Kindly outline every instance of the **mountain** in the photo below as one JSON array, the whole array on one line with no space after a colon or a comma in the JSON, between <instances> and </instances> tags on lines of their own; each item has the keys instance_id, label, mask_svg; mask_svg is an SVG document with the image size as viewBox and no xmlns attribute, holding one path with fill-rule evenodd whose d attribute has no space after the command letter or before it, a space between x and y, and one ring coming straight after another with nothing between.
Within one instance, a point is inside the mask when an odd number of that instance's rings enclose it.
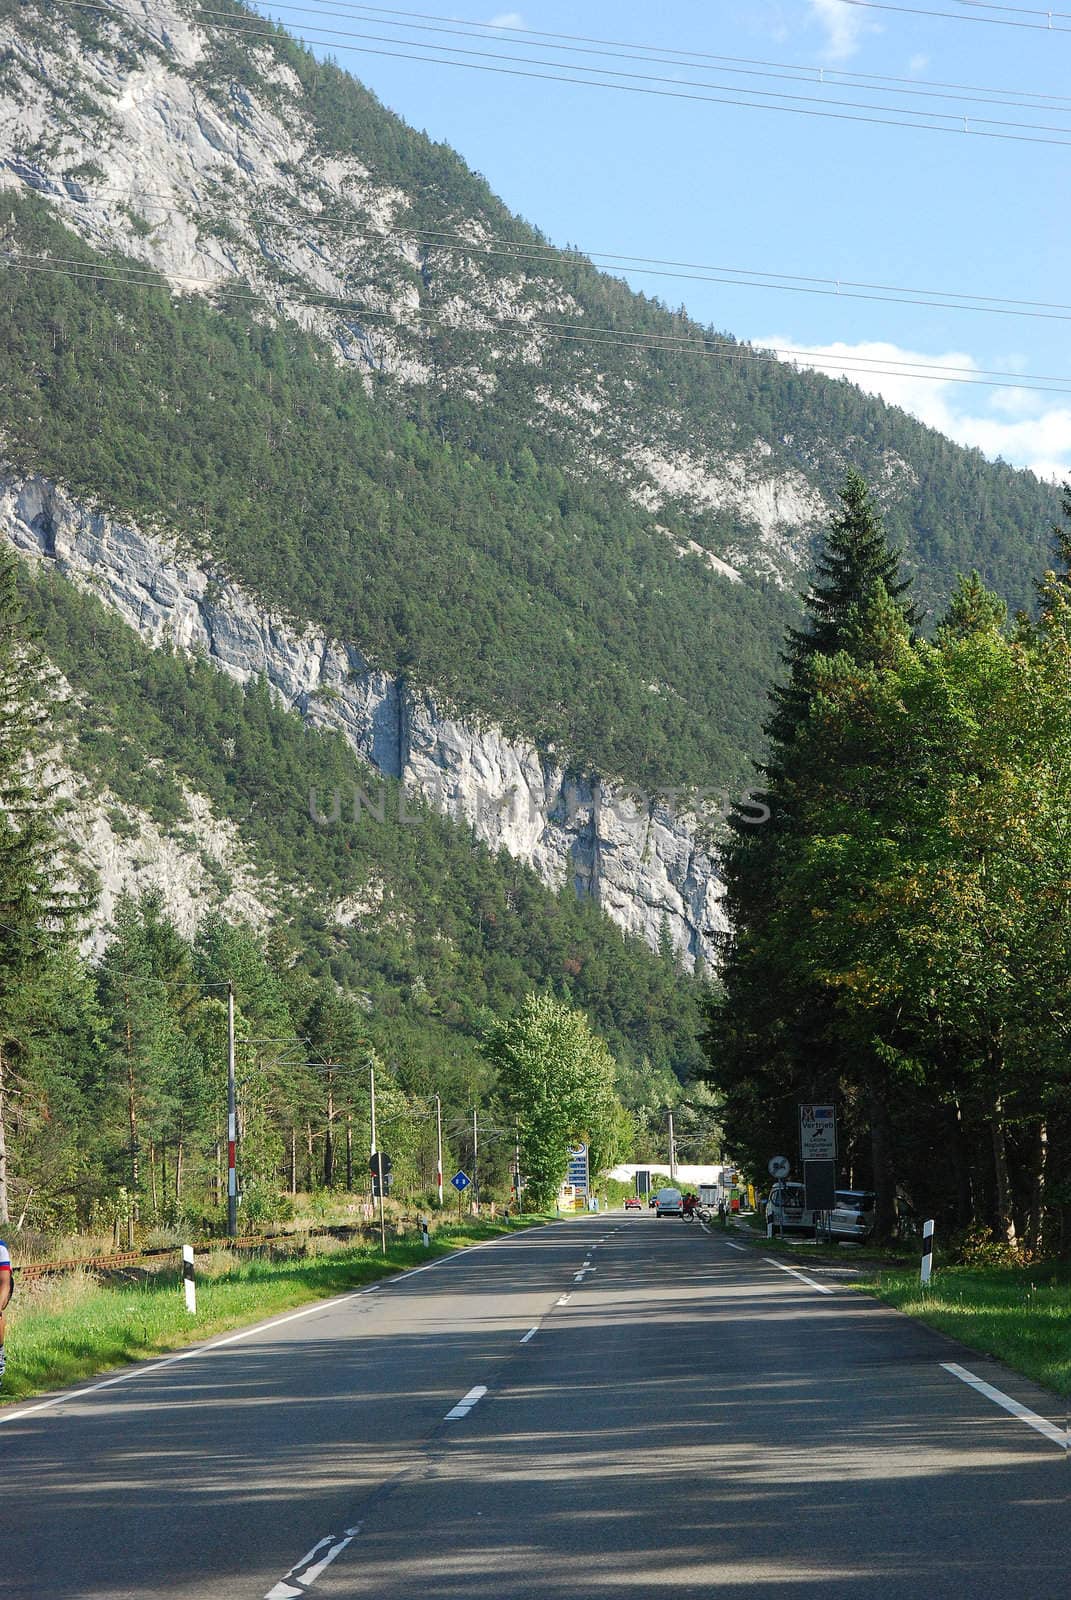
<instances>
[{"instance_id":1,"label":"mountain","mask_svg":"<svg viewBox=\"0 0 1071 1600\"><path fill-rule=\"evenodd\" d=\"M103 602L158 651L200 654L245 686L265 679L281 705L341 735L361 761L463 824L461 831L530 865L545 883L595 902L624 928L709 969L719 920L715 830L720 796L746 787L771 674L816 532L848 464L873 483L923 603L938 609L955 571L975 568L1014 605L1028 605L1047 551L1054 495L1029 474L986 461L850 386L798 371L630 290L511 214L455 153L407 127L357 82L233 0L206 11L186 0L117 0L105 9L58 1L0 0L0 240L4 276L0 526L21 551ZM99 666L89 651L62 664L75 696Z\"/></svg>"}]
</instances>

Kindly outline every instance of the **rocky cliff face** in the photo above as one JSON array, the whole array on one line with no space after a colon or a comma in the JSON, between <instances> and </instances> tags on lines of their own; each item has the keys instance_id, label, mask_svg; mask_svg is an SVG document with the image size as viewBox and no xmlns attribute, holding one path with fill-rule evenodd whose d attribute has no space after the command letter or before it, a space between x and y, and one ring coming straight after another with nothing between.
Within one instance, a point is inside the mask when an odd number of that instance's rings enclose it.
<instances>
[{"instance_id":1,"label":"rocky cliff face","mask_svg":"<svg viewBox=\"0 0 1071 1600\"><path fill-rule=\"evenodd\" d=\"M66 224L97 249L118 250L164 275L176 294L210 296L237 284L270 316L286 317L324 338L356 374L414 389L445 386L481 403L519 372L532 398L531 427L556 434L581 475L599 472L618 481L653 516L669 508L689 518L699 547L730 566L781 579L793 573L829 507L810 477L781 452L782 440L748 437L703 410L682 417L660 397L646 404L641 369L602 370L596 354L564 349L560 330L592 322L582 292L543 243L526 256L498 236L511 219L490 199L427 223L425 197L394 184L354 144L331 139L301 79L255 17L236 48L242 14L206 13L182 0L115 0L99 11L30 2L0 23L0 187L28 188L46 198ZM445 368L435 346L444 333L460 343Z\"/></svg>"},{"instance_id":2,"label":"rocky cliff face","mask_svg":"<svg viewBox=\"0 0 1071 1600\"><path fill-rule=\"evenodd\" d=\"M294 805L308 811L310 828L343 825L355 805L383 811L383 820L404 825L404 800L400 816L387 819L385 794L375 785L375 774L397 779L442 812L468 824L491 849L503 849L529 864L554 888L571 884L578 894L593 898L618 925L656 947L666 928L680 958L714 966L712 934L723 929L722 894L714 857L700 841L711 816L632 796L588 776L576 774L531 744L508 738L494 726L474 727L454 718L427 693L414 691L402 678L378 671L354 649L270 614L234 585L184 558L165 541L130 524L120 523L73 500L63 489L37 478L0 482L0 531L25 558L51 562L69 579L88 587L151 644L198 652L240 682L263 677L281 701L312 724L339 730L370 766L366 794L294 795Z\"/></svg>"}]
</instances>

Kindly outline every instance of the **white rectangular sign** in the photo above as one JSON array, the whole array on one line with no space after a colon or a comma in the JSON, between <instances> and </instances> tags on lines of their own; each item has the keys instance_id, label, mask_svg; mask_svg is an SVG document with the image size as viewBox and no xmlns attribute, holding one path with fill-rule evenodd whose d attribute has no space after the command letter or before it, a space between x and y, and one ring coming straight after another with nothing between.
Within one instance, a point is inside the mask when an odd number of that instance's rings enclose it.
<instances>
[{"instance_id":1,"label":"white rectangular sign","mask_svg":"<svg viewBox=\"0 0 1071 1600\"><path fill-rule=\"evenodd\" d=\"M836 1160L836 1122L835 1107L831 1105L800 1105L800 1153L802 1162Z\"/></svg>"}]
</instances>

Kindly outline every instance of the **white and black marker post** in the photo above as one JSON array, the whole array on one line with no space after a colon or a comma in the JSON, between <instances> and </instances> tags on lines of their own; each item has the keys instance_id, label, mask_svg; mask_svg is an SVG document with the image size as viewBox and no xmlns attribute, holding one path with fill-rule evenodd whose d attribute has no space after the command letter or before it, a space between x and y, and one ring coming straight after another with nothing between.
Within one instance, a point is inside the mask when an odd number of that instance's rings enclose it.
<instances>
[{"instance_id":1,"label":"white and black marker post","mask_svg":"<svg viewBox=\"0 0 1071 1600\"><path fill-rule=\"evenodd\" d=\"M931 1278L934 1223L932 1218L923 1223L923 1243L920 1272L920 1281L922 1285L927 1285Z\"/></svg>"},{"instance_id":2,"label":"white and black marker post","mask_svg":"<svg viewBox=\"0 0 1071 1600\"><path fill-rule=\"evenodd\" d=\"M194 1251L192 1246L185 1244L182 1248L184 1293L187 1312L191 1315L196 1315L196 1290L194 1272Z\"/></svg>"},{"instance_id":3,"label":"white and black marker post","mask_svg":"<svg viewBox=\"0 0 1071 1600\"><path fill-rule=\"evenodd\" d=\"M430 1236L428 1219L422 1216L420 1220L422 1243L425 1248L430 1247Z\"/></svg>"}]
</instances>

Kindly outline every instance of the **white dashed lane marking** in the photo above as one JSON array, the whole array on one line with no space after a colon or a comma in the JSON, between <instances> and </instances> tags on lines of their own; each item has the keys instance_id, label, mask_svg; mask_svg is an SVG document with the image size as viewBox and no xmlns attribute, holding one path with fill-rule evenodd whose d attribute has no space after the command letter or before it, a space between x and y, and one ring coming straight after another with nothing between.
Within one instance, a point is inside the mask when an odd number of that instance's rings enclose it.
<instances>
[{"instance_id":1,"label":"white dashed lane marking","mask_svg":"<svg viewBox=\"0 0 1071 1600\"><path fill-rule=\"evenodd\" d=\"M487 1392L487 1387L479 1385L472 1388L446 1415L444 1420L457 1420L467 1415L478 1402Z\"/></svg>"}]
</instances>

